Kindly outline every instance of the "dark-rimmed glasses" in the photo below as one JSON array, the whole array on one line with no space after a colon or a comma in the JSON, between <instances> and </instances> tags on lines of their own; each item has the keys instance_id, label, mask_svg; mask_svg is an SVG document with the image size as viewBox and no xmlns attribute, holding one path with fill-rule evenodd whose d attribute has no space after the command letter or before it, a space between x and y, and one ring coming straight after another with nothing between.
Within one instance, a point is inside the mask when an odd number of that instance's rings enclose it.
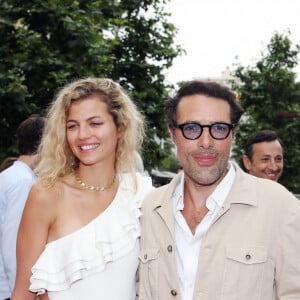
<instances>
[{"instance_id":1,"label":"dark-rimmed glasses","mask_svg":"<svg viewBox=\"0 0 300 300\"><path fill-rule=\"evenodd\" d=\"M234 127L234 124L224 123L214 123L210 125L203 125L199 123L195 122L187 122L189 123L185 123L177 125L175 127L180 129L184 137L189 140L194 140L198 139L201 135L205 127L209 128L209 132L212 138L216 139L217 140L221 140L225 139L229 136L230 132Z\"/></svg>"}]
</instances>

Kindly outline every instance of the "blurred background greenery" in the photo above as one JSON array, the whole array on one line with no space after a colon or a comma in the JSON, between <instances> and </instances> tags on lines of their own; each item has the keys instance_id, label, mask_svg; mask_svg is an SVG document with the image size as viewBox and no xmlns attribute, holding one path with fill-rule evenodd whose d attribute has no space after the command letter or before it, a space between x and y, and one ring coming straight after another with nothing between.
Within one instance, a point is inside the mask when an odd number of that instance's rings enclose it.
<instances>
[{"instance_id":1,"label":"blurred background greenery","mask_svg":"<svg viewBox=\"0 0 300 300\"><path fill-rule=\"evenodd\" d=\"M15 131L20 122L33 113L44 114L58 89L71 80L89 76L109 77L117 81L126 89L145 116L147 124L147 133L142 153L145 169L150 172L154 169L170 171L176 173L179 167L173 146L169 139L164 120L164 102L180 83L174 86L166 82L165 72L172 64L175 58L185 52L183 48L175 43L176 28L168 19L169 14L164 7L169 0L120 0L83 1L35 0L30 1L10 0L1 0L0 8L0 162L6 157L18 155L15 143ZM297 80L294 68L298 64L299 46L292 43L288 33L283 34L275 33L271 38L266 49L263 49L261 57L252 66L233 65L232 78L230 85L237 94L240 102L246 112L236 136L232 157L241 165L242 149L249 134L260 129L271 129L276 130L284 143L285 166L280 182L293 192L300 194L300 84Z\"/></svg>"}]
</instances>

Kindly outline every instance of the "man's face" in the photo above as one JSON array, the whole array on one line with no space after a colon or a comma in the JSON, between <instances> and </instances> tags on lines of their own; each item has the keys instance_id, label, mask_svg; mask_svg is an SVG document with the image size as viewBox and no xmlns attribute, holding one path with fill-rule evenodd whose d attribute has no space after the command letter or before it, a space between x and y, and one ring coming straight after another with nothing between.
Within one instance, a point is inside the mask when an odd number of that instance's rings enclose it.
<instances>
[{"instance_id":1,"label":"man's face","mask_svg":"<svg viewBox=\"0 0 300 300\"><path fill-rule=\"evenodd\" d=\"M278 140L274 141L266 142L262 142L253 144L253 152L252 161L247 157L243 157L244 164L249 173L255 176L273 180L277 182L283 171L283 150Z\"/></svg>"},{"instance_id":2,"label":"man's face","mask_svg":"<svg viewBox=\"0 0 300 300\"><path fill-rule=\"evenodd\" d=\"M209 128L203 128L203 132L199 138L195 140L187 140L182 134L181 130L177 128L175 131L169 130L172 138L177 146L178 159L185 173L186 179L192 181L198 185L205 186L210 186L217 185L225 175L227 171L227 166L233 137L232 130L226 139L222 140L217 140L212 137L209 132ZM187 96L183 97L178 105L177 112L177 125L188 122L196 122L202 125L209 125L215 123L231 123L230 116L230 106L225 100L196 94L196 95Z\"/></svg>"}]
</instances>

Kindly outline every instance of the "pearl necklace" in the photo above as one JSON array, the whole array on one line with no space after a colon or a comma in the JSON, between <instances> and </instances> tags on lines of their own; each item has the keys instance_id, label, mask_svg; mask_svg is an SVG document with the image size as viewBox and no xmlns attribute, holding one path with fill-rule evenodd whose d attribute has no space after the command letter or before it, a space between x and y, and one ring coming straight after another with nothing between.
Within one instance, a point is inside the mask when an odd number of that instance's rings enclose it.
<instances>
[{"instance_id":1,"label":"pearl necklace","mask_svg":"<svg viewBox=\"0 0 300 300\"><path fill-rule=\"evenodd\" d=\"M84 189L86 189L94 191L105 191L111 188L115 182L116 178L116 176L114 176L113 180L109 185L105 186L98 186L90 185L82 181L77 172L74 173L77 183Z\"/></svg>"}]
</instances>

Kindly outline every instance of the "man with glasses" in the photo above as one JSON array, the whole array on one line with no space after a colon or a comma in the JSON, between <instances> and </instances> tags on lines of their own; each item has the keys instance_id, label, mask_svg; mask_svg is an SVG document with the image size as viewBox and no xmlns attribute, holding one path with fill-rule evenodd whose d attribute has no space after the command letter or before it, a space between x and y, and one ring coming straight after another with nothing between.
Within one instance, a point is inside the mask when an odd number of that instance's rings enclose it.
<instances>
[{"instance_id":1,"label":"man with glasses","mask_svg":"<svg viewBox=\"0 0 300 300\"><path fill-rule=\"evenodd\" d=\"M242 112L233 93L226 87L213 82L189 81L178 90L177 94L166 103L166 113L169 133L177 148L178 160L183 169L170 183L153 191L144 201L141 220L142 228L139 279L139 300L249 300L300 299L300 202L282 186L273 181L264 181L249 175L241 170L238 165L229 160L231 146Z\"/></svg>"}]
</instances>

